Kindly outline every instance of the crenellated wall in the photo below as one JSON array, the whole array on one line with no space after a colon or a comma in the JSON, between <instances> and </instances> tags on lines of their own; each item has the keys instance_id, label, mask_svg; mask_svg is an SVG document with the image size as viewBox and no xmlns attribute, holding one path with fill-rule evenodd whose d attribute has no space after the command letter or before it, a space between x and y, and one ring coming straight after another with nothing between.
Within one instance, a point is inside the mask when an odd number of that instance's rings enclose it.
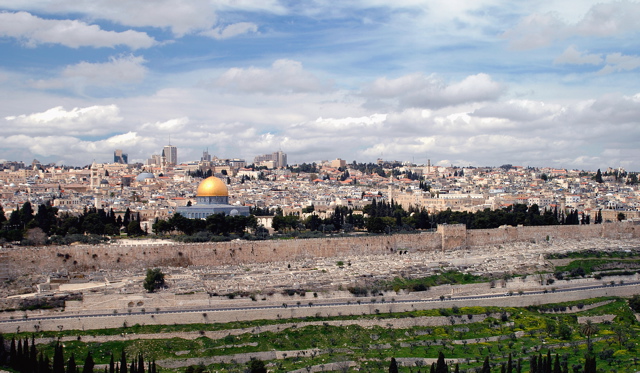
<instances>
[{"instance_id":1,"label":"crenellated wall","mask_svg":"<svg viewBox=\"0 0 640 373\"><path fill-rule=\"evenodd\" d=\"M594 225L572 226L513 227L482 230L467 230L464 225L440 225L437 232L415 234L370 236L364 237L254 241L238 241L214 243L139 245L81 245L4 248L0 251L0 260L3 267L11 275L30 273L46 273L62 269L70 271L83 271L105 269L134 269L168 266L206 265L210 266L302 260L309 257L332 257L346 255L384 254L398 250L421 251L448 250L464 247L476 247L526 241L539 242L555 239L574 239L597 238L626 239L640 236L640 225L629 222Z\"/></svg>"}]
</instances>

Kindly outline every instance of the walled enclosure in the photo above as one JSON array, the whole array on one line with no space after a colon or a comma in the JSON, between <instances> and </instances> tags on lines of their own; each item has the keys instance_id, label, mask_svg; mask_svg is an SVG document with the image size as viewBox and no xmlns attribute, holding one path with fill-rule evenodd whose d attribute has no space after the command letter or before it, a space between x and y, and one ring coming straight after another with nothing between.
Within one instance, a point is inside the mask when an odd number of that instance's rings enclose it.
<instances>
[{"instance_id":1,"label":"walled enclosure","mask_svg":"<svg viewBox=\"0 0 640 373\"><path fill-rule=\"evenodd\" d=\"M548 240L563 239L605 238L620 239L640 237L640 226L631 221L595 225L567 226L510 227L482 230L467 230L464 225L440 225L437 232L342 238L273 240L261 241L239 241L213 243L138 245L82 245L3 248L0 252L4 268L10 276L31 273L48 273L64 269L73 272L107 269L134 269L169 266L182 267L193 265L211 266L222 265L238 265L248 263L283 262L313 257L332 257L346 255L363 255L393 253L398 250L419 251L449 250L527 241L532 242L544 242Z\"/></svg>"}]
</instances>

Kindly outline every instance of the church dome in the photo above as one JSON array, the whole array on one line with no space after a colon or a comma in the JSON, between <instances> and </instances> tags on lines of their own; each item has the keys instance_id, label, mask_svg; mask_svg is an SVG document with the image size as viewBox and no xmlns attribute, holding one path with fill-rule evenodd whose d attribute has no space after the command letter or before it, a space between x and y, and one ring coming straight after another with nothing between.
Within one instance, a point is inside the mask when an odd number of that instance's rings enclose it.
<instances>
[{"instance_id":1,"label":"church dome","mask_svg":"<svg viewBox=\"0 0 640 373\"><path fill-rule=\"evenodd\" d=\"M218 178L217 177L211 176L202 181L199 185L197 189L197 197L228 197L228 191L225 182Z\"/></svg>"},{"instance_id":2,"label":"church dome","mask_svg":"<svg viewBox=\"0 0 640 373\"><path fill-rule=\"evenodd\" d=\"M146 172L142 172L144 173L140 173L136 178L136 182L140 182L144 181L148 179L153 179L155 178L154 174Z\"/></svg>"}]
</instances>

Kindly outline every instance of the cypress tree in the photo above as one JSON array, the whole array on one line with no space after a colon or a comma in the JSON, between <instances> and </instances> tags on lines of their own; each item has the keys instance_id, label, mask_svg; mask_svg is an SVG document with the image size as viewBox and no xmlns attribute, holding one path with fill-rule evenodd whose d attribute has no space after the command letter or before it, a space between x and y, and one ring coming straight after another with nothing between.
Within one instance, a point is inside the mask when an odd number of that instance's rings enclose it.
<instances>
[{"instance_id":1,"label":"cypress tree","mask_svg":"<svg viewBox=\"0 0 640 373\"><path fill-rule=\"evenodd\" d=\"M129 208L127 208L124 215L123 220L123 226L124 226L126 230L126 228L130 222L131 220L131 212Z\"/></svg>"},{"instance_id":2,"label":"cypress tree","mask_svg":"<svg viewBox=\"0 0 640 373\"><path fill-rule=\"evenodd\" d=\"M438 357L436 365L436 373L448 373L449 371L448 367L445 361L444 354L440 350Z\"/></svg>"},{"instance_id":3,"label":"cypress tree","mask_svg":"<svg viewBox=\"0 0 640 373\"><path fill-rule=\"evenodd\" d=\"M77 367L74 354L72 353L67 363L67 368L66 373L77 373Z\"/></svg>"},{"instance_id":4,"label":"cypress tree","mask_svg":"<svg viewBox=\"0 0 640 373\"><path fill-rule=\"evenodd\" d=\"M28 338L25 338L23 341L23 365L26 369L27 364L31 363L30 362L30 347L28 342Z\"/></svg>"},{"instance_id":5,"label":"cypress tree","mask_svg":"<svg viewBox=\"0 0 640 373\"><path fill-rule=\"evenodd\" d=\"M85 359L84 364L82 371L82 373L93 373L95 364L90 351L89 351Z\"/></svg>"},{"instance_id":6,"label":"cypress tree","mask_svg":"<svg viewBox=\"0 0 640 373\"><path fill-rule=\"evenodd\" d=\"M115 366L114 357L113 353L111 353L109 365L109 368L108 373L115 373Z\"/></svg>"},{"instance_id":7,"label":"cypress tree","mask_svg":"<svg viewBox=\"0 0 640 373\"><path fill-rule=\"evenodd\" d=\"M538 373L538 367L537 369L538 364L537 357L534 355L533 354L530 358L530 366L529 373Z\"/></svg>"},{"instance_id":8,"label":"cypress tree","mask_svg":"<svg viewBox=\"0 0 640 373\"><path fill-rule=\"evenodd\" d=\"M120 366L119 373L126 373L128 372L127 367L126 354L124 348L121 353Z\"/></svg>"},{"instance_id":9,"label":"cypress tree","mask_svg":"<svg viewBox=\"0 0 640 373\"><path fill-rule=\"evenodd\" d=\"M398 373L398 368L397 363L394 357L392 357L391 360L388 371L390 372L388 373Z\"/></svg>"},{"instance_id":10,"label":"cypress tree","mask_svg":"<svg viewBox=\"0 0 640 373\"><path fill-rule=\"evenodd\" d=\"M15 338L12 338L10 346L9 357L9 366L11 367L16 363L17 359L17 354Z\"/></svg>"},{"instance_id":11,"label":"cypress tree","mask_svg":"<svg viewBox=\"0 0 640 373\"><path fill-rule=\"evenodd\" d=\"M61 346L59 342L55 345L54 353L52 371L52 373L65 373L64 360L64 356L62 344Z\"/></svg>"},{"instance_id":12,"label":"cypress tree","mask_svg":"<svg viewBox=\"0 0 640 373\"><path fill-rule=\"evenodd\" d=\"M141 354L138 355L138 360L137 373L145 373L144 364L144 362L143 355Z\"/></svg>"},{"instance_id":13,"label":"cypress tree","mask_svg":"<svg viewBox=\"0 0 640 373\"><path fill-rule=\"evenodd\" d=\"M518 358L516 366L516 373L522 373L522 358Z\"/></svg>"},{"instance_id":14,"label":"cypress tree","mask_svg":"<svg viewBox=\"0 0 640 373\"><path fill-rule=\"evenodd\" d=\"M509 353L508 358L506 369L506 373L513 373L513 366L512 355L513 354Z\"/></svg>"},{"instance_id":15,"label":"cypress tree","mask_svg":"<svg viewBox=\"0 0 640 373\"><path fill-rule=\"evenodd\" d=\"M37 367L38 358L37 354L38 355L34 337L32 334L32 337L30 349L30 358L29 360L32 367Z\"/></svg>"},{"instance_id":16,"label":"cypress tree","mask_svg":"<svg viewBox=\"0 0 640 373\"><path fill-rule=\"evenodd\" d=\"M491 373L491 368L488 355L486 356L482 366L481 373Z\"/></svg>"},{"instance_id":17,"label":"cypress tree","mask_svg":"<svg viewBox=\"0 0 640 373\"><path fill-rule=\"evenodd\" d=\"M601 170L599 169L598 169L595 176L595 181L598 183L602 183L604 182L602 176Z\"/></svg>"},{"instance_id":18,"label":"cypress tree","mask_svg":"<svg viewBox=\"0 0 640 373\"><path fill-rule=\"evenodd\" d=\"M50 372L49 362L48 361L48 357L45 357L43 353L41 353L39 354L38 363L38 372L43 373ZM46 360L44 359L47 358Z\"/></svg>"},{"instance_id":19,"label":"cypress tree","mask_svg":"<svg viewBox=\"0 0 640 373\"><path fill-rule=\"evenodd\" d=\"M553 373L562 373L562 371L558 354L556 352L555 356L553 368Z\"/></svg>"},{"instance_id":20,"label":"cypress tree","mask_svg":"<svg viewBox=\"0 0 640 373\"><path fill-rule=\"evenodd\" d=\"M52 362L48 355L45 355L44 358L44 371L48 373L52 373Z\"/></svg>"},{"instance_id":21,"label":"cypress tree","mask_svg":"<svg viewBox=\"0 0 640 373\"><path fill-rule=\"evenodd\" d=\"M23 355L23 350L22 341L18 339L17 344L17 348L15 361L12 364L15 369L20 370L21 370L22 361L24 356Z\"/></svg>"},{"instance_id":22,"label":"cypress tree","mask_svg":"<svg viewBox=\"0 0 640 373\"><path fill-rule=\"evenodd\" d=\"M6 362L7 354L4 337L1 333L0 336L0 365L4 365ZM2 213L1 209L0 212L1 213Z\"/></svg>"}]
</instances>

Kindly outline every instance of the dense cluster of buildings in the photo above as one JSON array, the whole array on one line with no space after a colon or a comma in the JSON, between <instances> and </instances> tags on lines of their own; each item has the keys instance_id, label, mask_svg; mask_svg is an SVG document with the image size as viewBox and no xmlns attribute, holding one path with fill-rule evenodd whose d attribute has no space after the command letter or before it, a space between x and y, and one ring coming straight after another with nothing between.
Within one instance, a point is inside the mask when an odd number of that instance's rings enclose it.
<instances>
[{"instance_id":1,"label":"dense cluster of buildings","mask_svg":"<svg viewBox=\"0 0 640 373\"><path fill-rule=\"evenodd\" d=\"M502 167L449 167L394 163L376 173L340 159L318 162L312 172L293 172L291 167L287 168L287 157L282 151L256 157L250 168L243 159L219 159L205 151L200 161L178 163L176 146L167 145L158 161L153 157L145 164L127 164L127 155L116 149L113 163L94 164L81 168L72 168L53 165L43 165L36 161L29 165L19 162L0 163L0 203L7 215L27 201L37 205L50 201L61 212L78 213L89 207L112 209L117 213L130 209L141 214L143 228L149 229L156 218L165 219L188 205L205 209L205 196L210 204L220 203L229 207L223 211L245 214L249 207L280 208L286 213L298 213L304 216L303 209L313 205L315 214L330 214L336 206L346 206L358 210L375 200L392 200L406 208L413 206L427 209L431 213L450 209L454 211L473 211L501 208L513 204L538 205L540 209L576 210L592 217L600 210L605 221L620 219L620 211L625 219L640 218L640 192L637 184L629 183L630 177L624 170L606 170L597 182L593 172L547 168ZM208 175L214 175L227 189L226 193L211 192L207 195L197 196L197 187ZM379 162L378 167L384 167L390 163Z\"/></svg>"}]
</instances>

